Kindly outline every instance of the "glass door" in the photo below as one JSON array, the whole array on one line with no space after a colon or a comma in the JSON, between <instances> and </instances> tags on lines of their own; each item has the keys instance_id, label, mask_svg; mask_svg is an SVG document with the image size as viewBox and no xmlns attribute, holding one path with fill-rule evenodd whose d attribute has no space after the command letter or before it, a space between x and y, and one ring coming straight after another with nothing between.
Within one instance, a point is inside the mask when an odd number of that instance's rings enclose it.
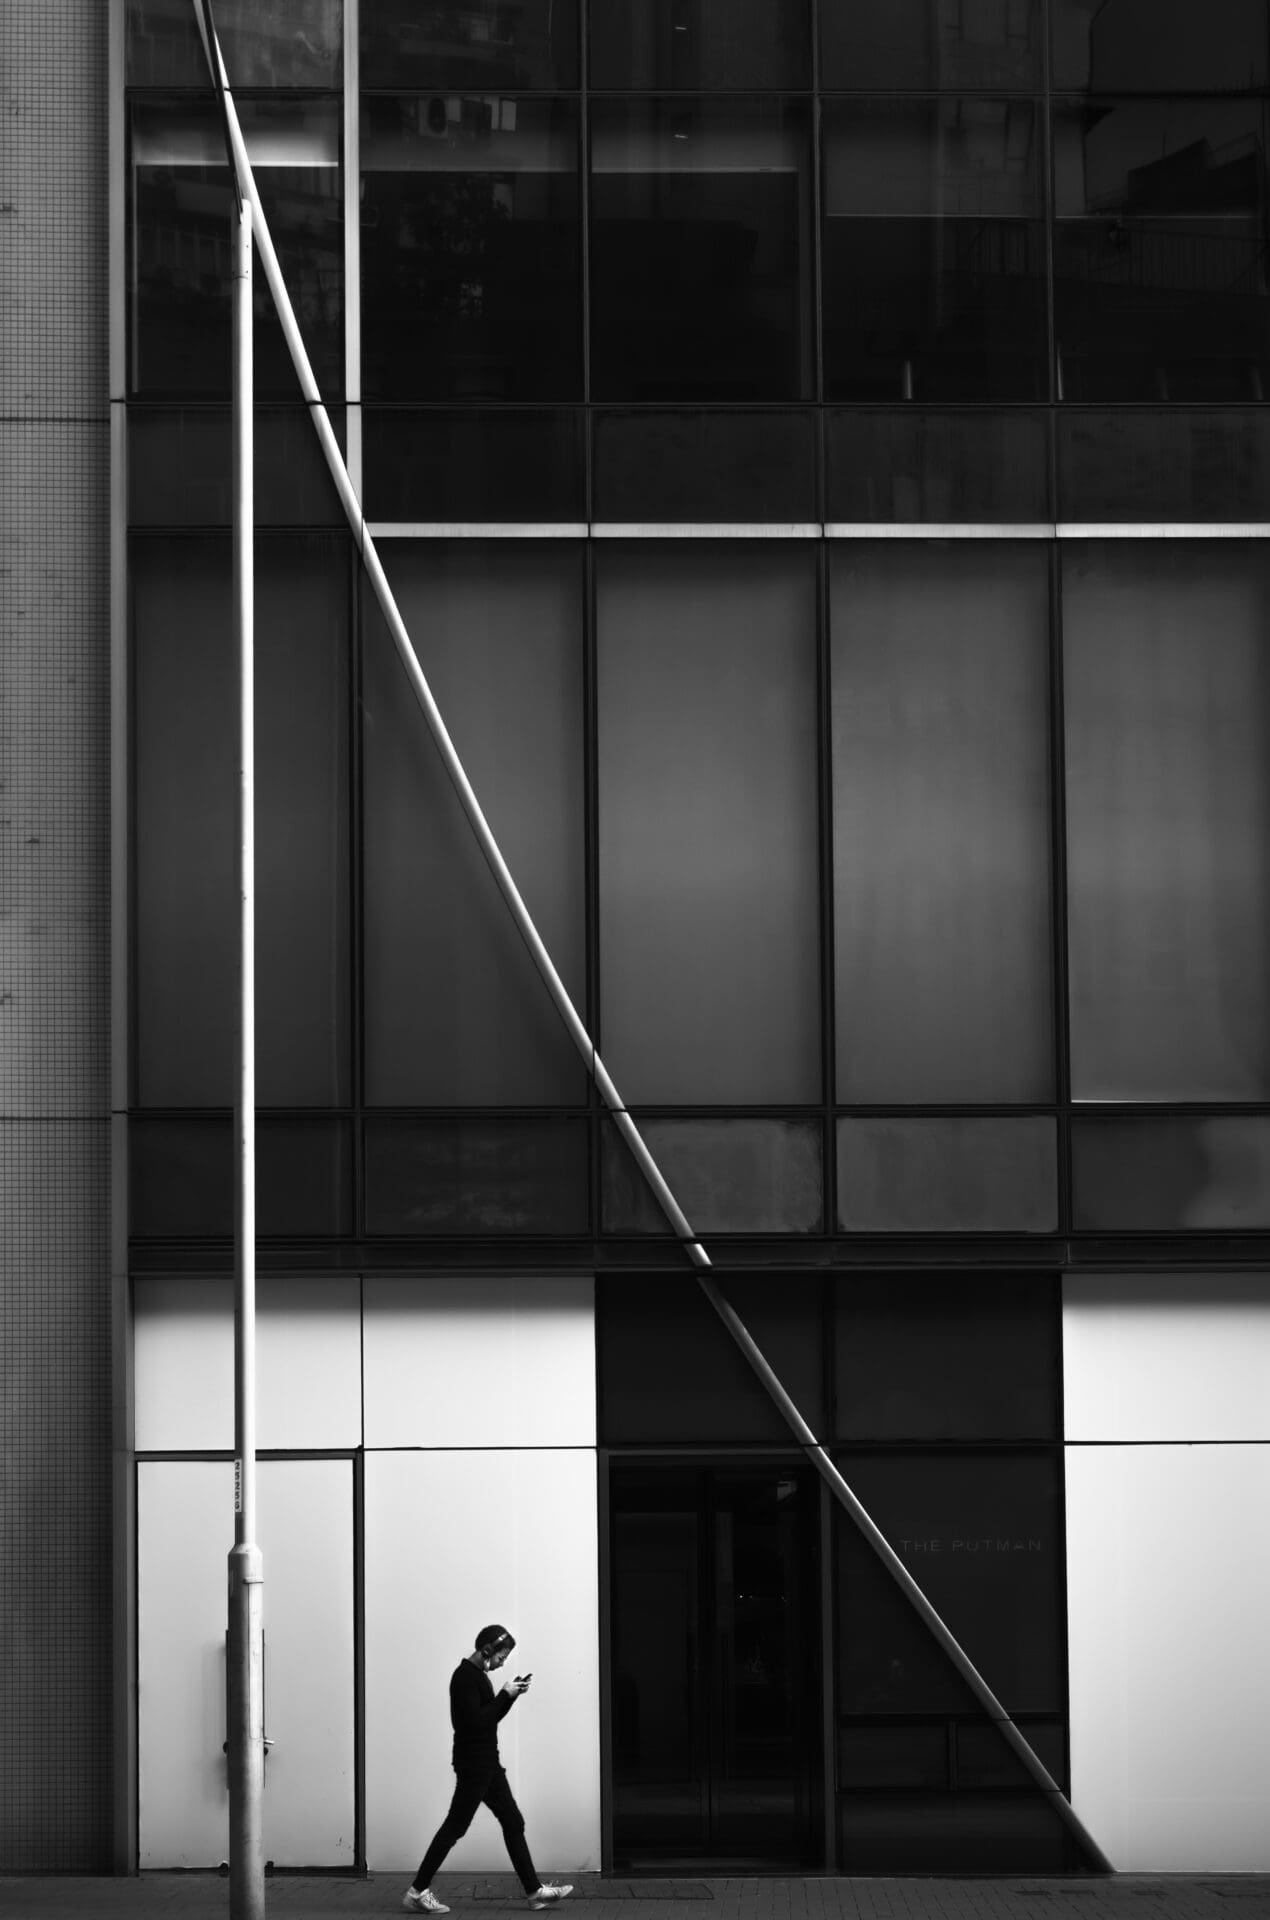
<instances>
[{"instance_id":1,"label":"glass door","mask_svg":"<svg viewBox=\"0 0 1270 1920\"><path fill-rule=\"evenodd\" d=\"M615 1863L619 1868L812 1864L819 1749L818 1491L814 1475L802 1466L748 1463L744 1468L617 1460L611 1466L612 1711Z\"/></svg>"}]
</instances>

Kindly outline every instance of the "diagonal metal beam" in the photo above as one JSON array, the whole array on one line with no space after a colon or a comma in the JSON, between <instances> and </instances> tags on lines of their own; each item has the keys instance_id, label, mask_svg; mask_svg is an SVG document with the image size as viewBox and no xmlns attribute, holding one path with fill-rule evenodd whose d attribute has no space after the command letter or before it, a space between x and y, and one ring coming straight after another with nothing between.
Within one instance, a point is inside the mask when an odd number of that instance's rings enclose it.
<instances>
[{"instance_id":1,"label":"diagonal metal beam","mask_svg":"<svg viewBox=\"0 0 1270 1920\"><path fill-rule=\"evenodd\" d=\"M292 360L325 459L383 615L449 777L506 904L563 1021L605 1103L696 1271L699 1285L832 1493L942 1646L1032 1779L1051 1798L1055 1812L1100 1872L1115 1870L1077 1815L1066 1796L831 1460L740 1318L710 1276L711 1263L609 1075L531 917L473 789L417 657L350 478L312 370L260 202L217 39L208 36L200 0L192 0L212 76L222 101L242 197L255 204L255 242Z\"/></svg>"}]
</instances>

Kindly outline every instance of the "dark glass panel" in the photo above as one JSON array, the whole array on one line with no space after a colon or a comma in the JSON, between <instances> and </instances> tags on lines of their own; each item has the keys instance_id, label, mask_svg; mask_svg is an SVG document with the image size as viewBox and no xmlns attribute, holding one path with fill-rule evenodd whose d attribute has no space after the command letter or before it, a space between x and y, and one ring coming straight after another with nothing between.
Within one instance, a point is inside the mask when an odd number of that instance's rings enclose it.
<instances>
[{"instance_id":1,"label":"dark glass panel","mask_svg":"<svg viewBox=\"0 0 1270 1920\"><path fill-rule=\"evenodd\" d=\"M231 88L341 87L343 74L343 0L242 0L215 0L214 22ZM146 87L207 86L209 69L191 0L127 0L127 85Z\"/></svg>"},{"instance_id":2,"label":"dark glass panel","mask_svg":"<svg viewBox=\"0 0 1270 1920\"><path fill-rule=\"evenodd\" d=\"M845 1118L838 1121L838 1209L840 1226L849 1232L996 1232L1043 1233L1057 1230L1056 1125L1051 1117Z\"/></svg>"},{"instance_id":3,"label":"dark glass panel","mask_svg":"<svg viewBox=\"0 0 1270 1920\"><path fill-rule=\"evenodd\" d=\"M1068 408L1057 414L1060 516L1064 521L1211 522L1270 519L1270 415L1255 409L1161 411L1156 409L1119 409L1113 412Z\"/></svg>"},{"instance_id":4,"label":"dark glass panel","mask_svg":"<svg viewBox=\"0 0 1270 1920\"><path fill-rule=\"evenodd\" d=\"M595 417L595 518L600 521L713 523L722 521L807 523L818 520L815 421L810 412L736 411L713 409L690 411L598 411Z\"/></svg>"},{"instance_id":5,"label":"dark glass panel","mask_svg":"<svg viewBox=\"0 0 1270 1920\"><path fill-rule=\"evenodd\" d=\"M133 108L131 167L131 390L138 395L227 395L231 387L231 229L234 201L214 100L195 99L174 103L145 102ZM324 398L338 398L343 392L343 208L340 176L338 100L272 100L242 101L238 109L262 205L317 384ZM254 390L259 397L299 397L299 388L259 257L253 273L254 333Z\"/></svg>"},{"instance_id":6,"label":"dark glass panel","mask_svg":"<svg viewBox=\"0 0 1270 1920\"><path fill-rule=\"evenodd\" d=\"M690 1272L668 1276L605 1276L597 1281L596 1329L601 1444L731 1442L794 1444L791 1429ZM768 1274L715 1280L815 1432L820 1430L823 1409L820 1281L817 1275L781 1274L778 1285Z\"/></svg>"},{"instance_id":7,"label":"dark glass panel","mask_svg":"<svg viewBox=\"0 0 1270 1920\"><path fill-rule=\"evenodd\" d=\"M809 302L811 181L808 160L808 110L801 102L728 100L597 101L592 105L591 276L592 387L601 400L742 402L807 398L813 389L811 312Z\"/></svg>"},{"instance_id":8,"label":"dark glass panel","mask_svg":"<svg viewBox=\"0 0 1270 1920\"><path fill-rule=\"evenodd\" d=\"M228 407L156 408L134 405L128 409L129 459L129 523L141 526L228 526L232 518L232 423ZM344 513L320 447L308 408L256 408L254 414L254 512L257 526L343 526ZM336 408L332 423L342 448L345 443L343 408Z\"/></svg>"},{"instance_id":9,"label":"dark glass panel","mask_svg":"<svg viewBox=\"0 0 1270 1920\"><path fill-rule=\"evenodd\" d=\"M838 1785L841 1791L865 1788L946 1789L949 1783L949 1734L946 1720L931 1723L911 1722L897 1725L848 1723L840 1728Z\"/></svg>"},{"instance_id":10,"label":"dark glass panel","mask_svg":"<svg viewBox=\"0 0 1270 1920\"><path fill-rule=\"evenodd\" d=\"M822 1135L819 1121L736 1119L640 1119L640 1130L674 1196L697 1233L814 1233L823 1227ZM666 1218L628 1148L611 1125L603 1134L602 1225L611 1233L669 1233Z\"/></svg>"},{"instance_id":11,"label":"dark glass panel","mask_svg":"<svg viewBox=\"0 0 1270 1920\"><path fill-rule=\"evenodd\" d=\"M1063 542L1064 665L1072 1091L1075 1100L1148 1101L1263 1100L1270 1096L1270 1009L1264 985L1270 973L1270 746L1263 721L1270 699L1270 556L1254 542Z\"/></svg>"},{"instance_id":12,"label":"dark glass panel","mask_svg":"<svg viewBox=\"0 0 1270 1920\"><path fill-rule=\"evenodd\" d=\"M1027 1790L1034 1786L1033 1778L996 1723L960 1723L955 1730L957 1788L961 1789L1011 1791ZM1026 1721L1017 1728L1056 1783L1061 1787L1066 1775L1066 1744L1062 1722Z\"/></svg>"},{"instance_id":13,"label":"dark glass panel","mask_svg":"<svg viewBox=\"0 0 1270 1920\"><path fill-rule=\"evenodd\" d=\"M826 103L823 120L823 345L827 399L947 401L1033 399L1046 396L1045 268L1035 111L1030 101L980 99L839 101Z\"/></svg>"},{"instance_id":14,"label":"dark glass panel","mask_svg":"<svg viewBox=\"0 0 1270 1920\"><path fill-rule=\"evenodd\" d=\"M800 89L811 85L809 0L589 0L590 81L594 88L634 91Z\"/></svg>"},{"instance_id":15,"label":"dark glass panel","mask_svg":"<svg viewBox=\"0 0 1270 1920\"><path fill-rule=\"evenodd\" d=\"M1266 0L1052 0L1054 85L1107 91L1158 92L1181 88L1203 92L1246 90L1264 86L1269 75Z\"/></svg>"},{"instance_id":16,"label":"dark glass panel","mask_svg":"<svg viewBox=\"0 0 1270 1920\"><path fill-rule=\"evenodd\" d=\"M895 1273L883 1275L841 1275L834 1282L837 1437L852 1440L1042 1440L1060 1437L1060 1319L1055 1284L1037 1275Z\"/></svg>"},{"instance_id":17,"label":"dark glass panel","mask_svg":"<svg viewBox=\"0 0 1270 1920\"><path fill-rule=\"evenodd\" d=\"M814 553L805 542L603 543L596 550L598 680L599 898L603 1054L627 1103L696 1105L805 1104L820 1096L816 731L816 578Z\"/></svg>"},{"instance_id":18,"label":"dark glass panel","mask_svg":"<svg viewBox=\"0 0 1270 1920\"><path fill-rule=\"evenodd\" d=\"M226 1116L191 1119L132 1119L129 1130L130 1232L138 1239L229 1238L234 1231L234 1141L232 1120ZM260 1117L257 1126L257 1231L264 1237L346 1236L352 1229L352 1128L345 1122Z\"/></svg>"},{"instance_id":19,"label":"dark glass panel","mask_svg":"<svg viewBox=\"0 0 1270 1920\"><path fill-rule=\"evenodd\" d=\"M362 132L362 297L363 393L369 399L529 400L574 398L581 390L579 193L577 107L569 102L437 94L364 100Z\"/></svg>"},{"instance_id":20,"label":"dark glass panel","mask_svg":"<svg viewBox=\"0 0 1270 1920\"><path fill-rule=\"evenodd\" d=\"M830 410L826 413L827 517L830 522L988 522L997 523L1038 522L1051 518L1047 416L1038 412L937 411L902 403L891 407Z\"/></svg>"},{"instance_id":21,"label":"dark glass panel","mask_svg":"<svg viewBox=\"0 0 1270 1920\"><path fill-rule=\"evenodd\" d=\"M1038 1789L1016 1797L999 1794L859 1793L839 1798L842 1869L847 1874L973 1874L996 1873L1065 1874L1079 1871L1084 1864L1050 1800Z\"/></svg>"},{"instance_id":22,"label":"dark glass panel","mask_svg":"<svg viewBox=\"0 0 1270 1920\"><path fill-rule=\"evenodd\" d=\"M371 1106L583 1103L586 1071L516 926L461 806L372 594L363 581L364 901L365 1086ZM425 544L388 543L385 564L397 602L434 697L512 874L575 1005L584 988L582 554L572 542Z\"/></svg>"},{"instance_id":23,"label":"dark glass panel","mask_svg":"<svg viewBox=\"0 0 1270 1920\"><path fill-rule=\"evenodd\" d=\"M1043 68L1043 8L1040 0L988 0L981 4L947 6L940 0L823 0L820 9L821 53L821 86L843 90L1035 88L1041 84Z\"/></svg>"},{"instance_id":24,"label":"dark glass panel","mask_svg":"<svg viewBox=\"0 0 1270 1920\"><path fill-rule=\"evenodd\" d=\"M1189 1116L1074 1119L1072 1141L1073 1225L1080 1231L1249 1231L1270 1228L1270 1120L1262 1116Z\"/></svg>"},{"instance_id":25,"label":"dark glass panel","mask_svg":"<svg viewBox=\"0 0 1270 1920\"><path fill-rule=\"evenodd\" d=\"M137 1104L155 1106L227 1106L232 1101L237 937L234 816L237 719L230 542L172 537L134 541L131 552L134 716L134 1007ZM339 540L262 537L256 541L255 709L257 1083L262 1105L343 1105L349 1096L348 699L350 602L347 546Z\"/></svg>"},{"instance_id":26,"label":"dark glass panel","mask_svg":"<svg viewBox=\"0 0 1270 1920\"><path fill-rule=\"evenodd\" d=\"M1265 110L1262 103L1187 99L1056 103L1054 119L1055 233L1055 325L1063 399L1091 401L1242 401L1263 399L1270 369L1264 228L1266 211Z\"/></svg>"},{"instance_id":27,"label":"dark glass panel","mask_svg":"<svg viewBox=\"0 0 1270 1920\"><path fill-rule=\"evenodd\" d=\"M582 419L577 409L437 411L370 408L363 409L364 501L369 520L416 522L580 522L586 519Z\"/></svg>"},{"instance_id":28,"label":"dark glass panel","mask_svg":"<svg viewBox=\"0 0 1270 1920\"><path fill-rule=\"evenodd\" d=\"M578 86L578 0L462 0L360 0L360 77L363 88L438 87L565 89Z\"/></svg>"},{"instance_id":29,"label":"dark glass panel","mask_svg":"<svg viewBox=\"0 0 1270 1920\"><path fill-rule=\"evenodd\" d=\"M837 1096L840 1102L1038 1102L1052 1089L1048 644L1049 582L1047 549L1034 542L852 542L831 547L831 608L837 1040Z\"/></svg>"},{"instance_id":30,"label":"dark glass panel","mask_svg":"<svg viewBox=\"0 0 1270 1920\"><path fill-rule=\"evenodd\" d=\"M1052 1452L944 1452L835 1455L840 1471L913 1579L1008 1712L1062 1713L1064 1656L1060 1591L1064 1549L1057 1458ZM950 1713L982 1718L974 1696L913 1606L846 1514L837 1511L840 1711L850 1714L927 1716Z\"/></svg>"},{"instance_id":31,"label":"dark glass panel","mask_svg":"<svg viewBox=\"0 0 1270 1920\"><path fill-rule=\"evenodd\" d=\"M526 1234L573 1235L587 1231L587 1123L538 1119L456 1117L410 1119L368 1118L365 1125L366 1229L372 1235L407 1237Z\"/></svg>"}]
</instances>

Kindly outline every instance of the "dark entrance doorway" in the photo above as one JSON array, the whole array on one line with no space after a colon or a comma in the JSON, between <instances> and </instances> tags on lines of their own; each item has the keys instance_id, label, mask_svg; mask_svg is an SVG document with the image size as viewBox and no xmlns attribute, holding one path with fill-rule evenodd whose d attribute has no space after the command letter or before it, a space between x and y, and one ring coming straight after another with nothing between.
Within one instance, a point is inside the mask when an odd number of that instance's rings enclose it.
<instances>
[{"instance_id":1,"label":"dark entrance doorway","mask_svg":"<svg viewBox=\"0 0 1270 1920\"><path fill-rule=\"evenodd\" d=\"M610 1471L612 1636L613 1863L619 1868L783 1867L818 1863L820 1746L819 1483L801 1465L749 1462L741 1466L613 1460Z\"/></svg>"}]
</instances>

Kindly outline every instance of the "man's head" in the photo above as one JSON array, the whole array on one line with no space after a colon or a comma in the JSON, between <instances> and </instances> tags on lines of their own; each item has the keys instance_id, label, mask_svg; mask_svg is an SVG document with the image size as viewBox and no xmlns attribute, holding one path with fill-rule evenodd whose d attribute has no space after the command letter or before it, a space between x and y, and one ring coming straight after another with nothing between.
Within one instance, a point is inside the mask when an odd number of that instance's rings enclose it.
<instances>
[{"instance_id":1,"label":"man's head","mask_svg":"<svg viewBox=\"0 0 1270 1920\"><path fill-rule=\"evenodd\" d=\"M516 1643L509 1631L501 1625L495 1624L481 1628L475 1639L475 1649L487 1670L495 1670L502 1666Z\"/></svg>"}]
</instances>

